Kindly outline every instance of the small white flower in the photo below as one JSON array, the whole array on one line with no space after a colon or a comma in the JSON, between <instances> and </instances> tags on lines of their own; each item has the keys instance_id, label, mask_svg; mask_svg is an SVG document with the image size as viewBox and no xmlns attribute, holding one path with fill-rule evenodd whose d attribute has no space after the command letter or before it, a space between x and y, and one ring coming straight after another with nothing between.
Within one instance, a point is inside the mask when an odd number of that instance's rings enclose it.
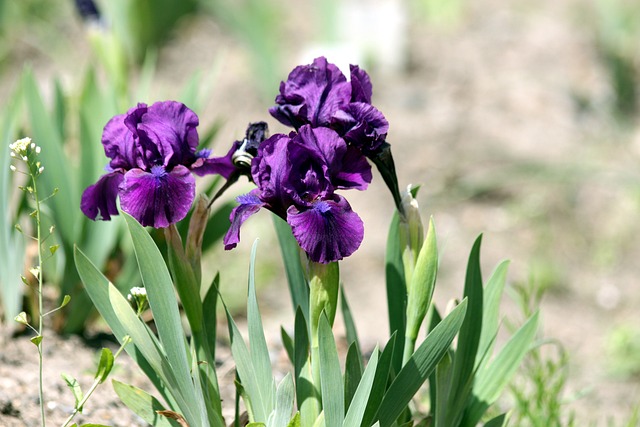
<instances>
[{"instance_id":1,"label":"small white flower","mask_svg":"<svg viewBox=\"0 0 640 427\"><path fill-rule=\"evenodd\" d=\"M10 165L10 169L12 172L16 172L17 170L17 169L14 165Z\"/></svg>"},{"instance_id":2,"label":"small white flower","mask_svg":"<svg viewBox=\"0 0 640 427\"><path fill-rule=\"evenodd\" d=\"M27 156L22 156L22 160L26 162L28 161L28 160Z\"/></svg>"},{"instance_id":3,"label":"small white flower","mask_svg":"<svg viewBox=\"0 0 640 427\"><path fill-rule=\"evenodd\" d=\"M11 151L10 156L13 158L17 157L16 156L15 152Z\"/></svg>"},{"instance_id":4,"label":"small white flower","mask_svg":"<svg viewBox=\"0 0 640 427\"><path fill-rule=\"evenodd\" d=\"M32 142L30 145L31 147L31 149L35 149L36 145L36 144Z\"/></svg>"},{"instance_id":5,"label":"small white flower","mask_svg":"<svg viewBox=\"0 0 640 427\"><path fill-rule=\"evenodd\" d=\"M44 167L43 166L39 168L38 171L39 174L42 174L44 170Z\"/></svg>"},{"instance_id":6,"label":"small white flower","mask_svg":"<svg viewBox=\"0 0 640 427\"><path fill-rule=\"evenodd\" d=\"M36 154L40 154L41 150L41 147L40 146L36 146L35 149Z\"/></svg>"},{"instance_id":7,"label":"small white flower","mask_svg":"<svg viewBox=\"0 0 640 427\"><path fill-rule=\"evenodd\" d=\"M17 153L23 153L27 151L27 149L31 143L31 138L27 137L16 141L12 144L9 145L9 148L13 151Z\"/></svg>"},{"instance_id":8,"label":"small white flower","mask_svg":"<svg viewBox=\"0 0 640 427\"><path fill-rule=\"evenodd\" d=\"M133 296L145 296L147 295L146 290L144 287L134 287L130 289L130 294Z\"/></svg>"}]
</instances>

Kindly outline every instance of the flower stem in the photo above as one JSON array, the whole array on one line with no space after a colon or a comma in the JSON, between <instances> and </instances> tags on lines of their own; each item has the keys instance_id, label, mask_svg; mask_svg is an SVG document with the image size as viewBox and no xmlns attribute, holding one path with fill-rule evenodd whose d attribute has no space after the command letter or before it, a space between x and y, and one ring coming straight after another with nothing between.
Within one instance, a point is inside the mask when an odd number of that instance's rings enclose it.
<instances>
[{"instance_id":1,"label":"flower stem","mask_svg":"<svg viewBox=\"0 0 640 427\"><path fill-rule=\"evenodd\" d=\"M82 409L92 394L103 381L105 379L100 376L97 376L94 381L92 385L83 398L76 406L73 411L65 421L62 425L62 427L67 427L73 419ZM126 337L114 356L114 360L118 358L118 357L124 349L124 348L131 340L130 338Z\"/></svg>"},{"instance_id":2,"label":"flower stem","mask_svg":"<svg viewBox=\"0 0 640 427\"><path fill-rule=\"evenodd\" d=\"M43 329L44 317L43 296L42 253L42 237L41 228L40 201L37 190L37 182L36 175L32 173L33 195L35 202L36 239L37 243L38 262L37 266L38 292L38 335L40 339L37 346L39 357L39 396L41 416L41 426L46 427L46 421L43 384Z\"/></svg>"}]
</instances>

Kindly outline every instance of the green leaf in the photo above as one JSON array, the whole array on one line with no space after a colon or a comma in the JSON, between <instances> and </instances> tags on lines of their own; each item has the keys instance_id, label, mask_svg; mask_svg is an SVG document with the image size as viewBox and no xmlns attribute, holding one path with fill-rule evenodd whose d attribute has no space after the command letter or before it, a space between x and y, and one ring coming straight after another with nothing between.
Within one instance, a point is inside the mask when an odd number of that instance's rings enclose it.
<instances>
[{"instance_id":1,"label":"green leaf","mask_svg":"<svg viewBox=\"0 0 640 427\"><path fill-rule=\"evenodd\" d=\"M287 374L277 387L276 396L276 405L274 411L270 417L268 425L270 427L286 427L291 418L294 405L294 384L290 373Z\"/></svg>"},{"instance_id":2,"label":"green leaf","mask_svg":"<svg viewBox=\"0 0 640 427\"><path fill-rule=\"evenodd\" d=\"M485 422L484 427L502 427L506 426L507 418L506 414L502 414L490 420L486 423Z\"/></svg>"},{"instance_id":3,"label":"green leaf","mask_svg":"<svg viewBox=\"0 0 640 427\"><path fill-rule=\"evenodd\" d=\"M344 427L359 426L363 418L375 377L377 367L379 351L377 345L373 351L370 359L355 393L344 419L342 426Z\"/></svg>"},{"instance_id":4,"label":"green leaf","mask_svg":"<svg viewBox=\"0 0 640 427\"><path fill-rule=\"evenodd\" d=\"M255 278L255 263L258 241L257 239L253 245L251 253L251 259L249 269L247 311L247 318L249 339L251 351L251 360L258 384L261 402L266 417L262 419L266 421L269 414L275 406L276 390L275 382L273 376L269 354L260 313L257 301Z\"/></svg>"},{"instance_id":5,"label":"green leaf","mask_svg":"<svg viewBox=\"0 0 640 427\"><path fill-rule=\"evenodd\" d=\"M314 384L310 361L310 343L307 324L305 317L300 306L297 307L294 328L294 369L296 389L296 397L297 403L300 413L301 424L305 426L310 425L315 421L320 411L320 393Z\"/></svg>"},{"instance_id":6,"label":"green leaf","mask_svg":"<svg viewBox=\"0 0 640 427\"><path fill-rule=\"evenodd\" d=\"M212 360L215 361L216 340L217 334L217 311L218 293L220 276L217 272L203 299L202 308L203 312L204 332L207 339L210 355Z\"/></svg>"},{"instance_id":7,"label":"green leaf","mask_svg":"<svg viewBox=\"0 0 640 427\"><path fill-rule=\"evenodd\" d=\"M487 359L491 353L498 331L499 325L500 303L506 281L506 276L509 264L509 261L502 261L496 268L487 282L484 292L482 330L478 347L478 352L476 358L476 369L482 361Z\"/></svg>"},{"instance_id":8,"label":"green leaf","mask_svg":"<svg viewBox=\"0 0 640 427\"><path fill-rule=\"evenodd\" d=\"M75 378L67 374L61 374L63 379L71 390L75 399L75 403L74 408L81 412L83 408L79 406L83 399L84 395L78 382Z\"/></svg>"},{"instance_id":9,"label":"green leaf","mask_svg":"<svg viewBox=\"0 0 640 427\"><path fill-rule=\"evenodd\" d=\"M309 309L309 289L307 280L300 261L300 249L298 244L292 234L290 226L282 219L274 215L273 218L274 225L279 241L286 274L294 309L300 306L305 317L308 321Z\"/></svg>"},{"instance_id":10,"label":"green leaf","mask_svg":"<svg viewBox=\"0 0 640 427\"><path fill-rule=\"evenodd\" d=\"M388 341L379 359L378 365L367 405L361 426L364 427L369 427L378 414L379 408L386 392L389 378L392 371L392 362L394 359L394 354L397 350L396 345L397 332L394 332Z\"/></svg>"},{"instance_id":11,"label":"green leaf","mask_svg":"<svg viewBox=\"0 0 640 427\"><path fill-rule=\"evenodd\" d=\"M347 341L347 345L351 346L352 343L355 343L359 353L361 353L357 332L355 324L349 305L347 301L345 292L343 287L340 288L341 298L341 309L345 326Z\"/></svg>"},{"instance_id":12,"label":"green leaf","mask_svg":"<svg viewBox=\"0 0 640 427\"><path fill-rule=\"evenodd\" d=\"M529 349L537 331L538 325L539 312L536 312L511 338L492 362L485 368L478 371L473 388L472 399L465 412L461 426L475 426L489 406L494 403L517 369Z\"/></svg>"},{"instance_id":13,"label":"green leaf","mask_svg":"<svg viewBox=\"0 0 640 427\"><path fill-rule=\"evenodd\" d=\"M483 310L483 285L480 267L480 251L482 234L476 240L471 251L468 262L464 291L464 295L468 300L469 308L460 331L454 360L451 393L448 399L449 404L447 411L446 425L458 425L462 416L473 382L475 362L482 330Z\"/></svg>"},{"instance_id":14,"label":"green leaf","mask_svg":"<svg viewBox=\"0 0 640 427\"><path fill-rule=\"evenodd\" d=\"M73 242L77 240L80 229L78 219L79 211L70 207L79 206L79 192L74 177L76 176L75 169L65 155L62 141L55 124L45 107L39 90L32 72L27 70L23 77L23 83L31 127L33 141L42 148L39 158L45 168L46 179L42 179L39 191L44 195L52 193L57 186L62 190L48 202L53 214L54 220L60 231L59 236L67 242Z\"/></svg>"},{"instance_id":15,"label":"green leaf","mask_svg":"<svg viewBox=\"0 0 640 427\"><path fill-rule=\"evenodd\" d=\"M106 348L102 348L101 354L99 363L95 378L99 380L99 383L103 383L107 378L111 371L113 367L114 362L114 358L113 354L110 349Z\"/></svg>"},{"instance_id":16,"label":"green leaf","mask_svg":"<svg viewBox=\"0 0 640 427\"><path fill-rule=\"evenodd\" d=\"M403 351L404 345L404 335L406 327L406 319L407 287L405 281L404 268L402 258L402 249L400 245L399 232L399 215L397 211L394 214L390 227L387 240L385 265L386 287L388 314L390 335L397 331L396 346L400 350L394 352L393 367L395 372L399 372L402 366Z\"/></svg>"},{"instance_id":17,"label":"green leaf","mask_svg":"<svg viewBox=\"0 0 640 427\"><path fill-rule=\"evenodd\" d=\"M402 412L418 390L433 371L448 349L463 323L467 307L467 299L465 299L444 319L436 326L410 358L399 373L386 392L379 408L379 419L381 427L390 427Z\"/></svg>"},{"instance_id":18,"label":"green leaf","mask_svg":"<svg viewBox=\"0 0 640 427\"><path fill-rule=\"evenodd\" d=\"M170 403L175 401L173 396L184 404L186 400L181 398L174 375L161 349L157 339L139 319L127 300L91 262L81 250L76 247L74 253L75 264L87 292L96 307L109 326L119 342L123 345L128 335L133 340L132 344L126 345L125 350L140 367L155 386Z\"/></svg>"},{"instance_id":19,"label":"green leaf","mask_svg":"<svg viewBox=\"0 0 640 427\"><path fill-rule=\"evenodd\" d=\"M155 427L177 427L178 423L160 415L156 412L166 409L157 399L144 391L134 386L125 384L116 380L112 380L114 390L123 403L132 411L139 416L146 422Z\"/></svg>"},{"instance_id":20,"label":"green leaf","mask_svg":"<svg viewBox=\"0 0 640 427\"><path fill-rule=\"evenodd\" d=\"M287 426L288 427L301 427L301 423L300 418L301 420L300 414L298 411L291 420Z\"/></svg>"},{"instance_id":21,"label":"green leaf","mask_svg":"<svg viewBox=\"0 0 640 427\"><path fill-rule=\"evenodd\" d=\"M71 300L71 296L69 295L64 295L63 300L61 304L58 308L62 308L66 306Z\"/></svg>"},{"instance_id":22,"label":"green leaf","mask_svg":"<svg viewBox=\"0 0 640 427\"><path fill-rule=\"evenodd\" d=\"M124 212L122 214L126 221L133 244L141 275L147 294L162 345L170 366L175 375L176 382L182 396L189 404L180 408L189 424L200 424L196 420L206 420L206 411L203 402L197 399L191 380L190 369L185 346L186 341L173 285L168 269L160 252L150 235L133 217ZM131 335L135 343L136 338Z\"/></svg>"},{"instance_id":23,"label":"green leaf","mask_svg":"<svg viewBox=\"0 0 640 427\"><path fill-rule=\"evenodd\" d=\"M292 338L291 337L281 325L280 331L281 333L281 339L286 352L292 364L294 363L294 343Z\"/></svg>"},{"instance_id":24,"label":"green leaf","mask_svg":"<svg viewBox=\"0 0 640 427\"><path fill-rule=\"evenodd\" d=\"M362 358L358 347L354 341L349 347L346 358L345 365L344 383L345 397L345 409L348 409L360 382L363 373Z\"/></svg>"},{"instance_id":25,"label":"green leaf","mask_svg":"<svg viewBox=\"0 0 640 427\"><path fill-rule=\"evenodd\" d=\"M237 326L225 305L228 322L232 354L236 363L236 369L246 396L246 404L249 413L253 415L253 421L266 422L275 406L275 385L271 370L269 357L255 294L254 270L257 241L253 245L250 265L249 282L249 299L247 308L251 353L247 347Z\"/></svg>"},{"instance_id":26,"label":"green leaf","mask_svg":"<svg viewBox=\"0 0 640 427\"><path fill-rule=\"evenodd\" d=\"M336 345L329 321L325 315L321 315L318 328L319 361L320 365L322 404L325 417L326 427L340 427L344 418L344 392L339 360Z\"/></svg>"}]
</instances>

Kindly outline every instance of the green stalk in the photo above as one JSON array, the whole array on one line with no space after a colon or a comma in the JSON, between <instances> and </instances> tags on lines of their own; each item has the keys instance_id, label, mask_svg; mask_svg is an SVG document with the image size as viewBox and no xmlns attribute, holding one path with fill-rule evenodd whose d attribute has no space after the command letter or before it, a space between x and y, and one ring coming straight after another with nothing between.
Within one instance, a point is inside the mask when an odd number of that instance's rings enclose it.
<instances>
[{"instance_id":1,"label":"green stalk","mask_svg":"<svg viewBox=\"0 0 640 427\"><path fill-rule=\"evenodd\" d=\"M101 376L97 376L92 385L84 397L76 406L72 412L62 425L62 427L67 427L73 419L81 410L88 400L92 394L103 381L105 379ZM114 356L114 360L118 358L118 357L124 349L124 347L132 340L129 338L125 339L117 351Z\"/></svg>"},{"instance_id":2,"label":"green stalk","mask_svg":"<svg viewBox=\"0 0 640 427\"><path fill-rule=\"evenodd\" d=\"M46 417L44 407L43 374L43 346L42 341L44 312L43 303L43 297L42 290L43 286L42 263L42 249L41 228L40 205L40 201L37 190L36 177L30 167L30 173L33 185L33 194L35 202L36 222L36 238L38 250L38 313L39 317L38 332L39 339L37 346L39 357L39 395L41 418L41 426L46 427Z\"/></svg>"}]
</instances>

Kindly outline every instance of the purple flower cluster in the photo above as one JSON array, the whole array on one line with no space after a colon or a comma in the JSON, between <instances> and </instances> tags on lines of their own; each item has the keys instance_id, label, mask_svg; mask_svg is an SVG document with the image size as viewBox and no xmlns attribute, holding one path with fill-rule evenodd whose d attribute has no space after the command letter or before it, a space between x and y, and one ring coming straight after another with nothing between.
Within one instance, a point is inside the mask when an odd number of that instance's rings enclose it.
<instances>
[{"instance_id":1,"label":"purple flower cluster","mask_svg":"<svg viewBox=\"0 0 640 427\"><path fill-rule=\"evenodd\" d=\"M149 106L141 103L124 114L113 117L104 128L102 140L106 156L111 159L106 169L108 173L102 176L97 183L88 187L82 195L81 209L86 216L93 220L97 218L107 220L118 214L116 200L119 196L122 210L136 218L142 225L163 228L183 219L188 212L195 197L195 179L191 173L201 176L216 173L228 178L235 168L226 157L209 159L210 150L196 151L199 140L196 127L200 124L197 115L183 104L175 101L164 101Z\"/></svg>"},{"instance_id":2,"label":"purple flower cluster","mask_svg":"<svg viewBox=\"0 0 640 427\"><path fill-rule=\"evenodd\" d=\"M312 261L324 263L336 261L352 254L361 244L364 234L363 223L344 197L337 194L335 190L348 189L365 190L372 179L371 168L365 157L375 155L385 143L388 126L386 119L371 103L372 86L368 75L356 66L351 66L351 81L347 79L337 67L321 56L310 65L298 66L290 73L287 81L281 83L280 92L270 113L280 121L297 129L288 135L280 134L273 135L261 144L251 164L251 176L258 188L238 198L239 205L231 213L231 226L224 240L226 250L235 247L240 239L240 227L246 219L264 207L286 220L300 246L308 255Z\"/></svg>"}]
</instances>

